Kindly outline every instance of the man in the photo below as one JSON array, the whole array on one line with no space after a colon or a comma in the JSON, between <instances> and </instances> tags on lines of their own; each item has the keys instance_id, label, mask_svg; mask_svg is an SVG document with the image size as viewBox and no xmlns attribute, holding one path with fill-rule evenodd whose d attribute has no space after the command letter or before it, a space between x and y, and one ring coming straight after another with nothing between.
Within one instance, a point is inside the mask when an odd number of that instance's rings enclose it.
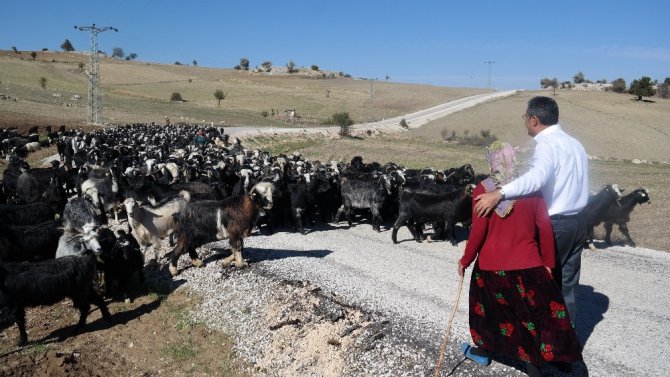
<instances>
[{"instance_id":1,"label":"man","mask_svg":"<svg viewBox=\"0 0 670 377\"><path fill-rule=\"evenodd\" d=\"M487 216L501 200L527 195L540 190L546 202L552 225L556 247L556 268L554 276L562 291L573 326L576 326L576 287L579 282L581 263L581 253L587 234L585 219L579 214L587 203L589 194L588 187L588 160L583 146L574 138L564 132L558 122L559 111L557 103L550 97L537 96L530 100L523 118L529 134L537 142L530 170L515 180L503 186L498 190L480 195L475 198L475 211L478 216Z\"/></svg>"}]
</instances>

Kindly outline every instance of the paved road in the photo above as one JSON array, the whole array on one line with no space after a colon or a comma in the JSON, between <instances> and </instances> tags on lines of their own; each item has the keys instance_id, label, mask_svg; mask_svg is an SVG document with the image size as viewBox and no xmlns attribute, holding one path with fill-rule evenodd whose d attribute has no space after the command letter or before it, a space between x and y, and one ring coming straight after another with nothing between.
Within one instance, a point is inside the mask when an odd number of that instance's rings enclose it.
<instances>
[{"instance_id":1,"label":"paved road","mask_svg":"<svg viewBox=\"0 0 670 377\"><path fill-rule=\"evenodd\" d=\"M370 310L388 314L408 323L408 328L418 329L417 333L428 334L437 348L441 339L458 283L456 266L465 244L463 240L456 248L444 242L419 244L409 240L411 234L404 228L399 233L399 240L408 240L397 245L391 243L390 231L374 232L369 225L362 224L349 229L345 226L317 230L305 235L281 232L271 236L254 236L245 241L245 257L261 260L257 265L280 279L308 280ZM578 333L584 345L585 366L577 366L575 375L606 376L667 376L670 370L670 297L666 292L670 282L670 256L667 252L627 247L612 247L594 252L585 249L578 305ZM467 293L469 284L467 278L452 331L452 342L469 339L467 331ZM500 364L481 370L482 375L512 375ZM454 375L469 375L456 369Z\"/></svg>"},{"instance_id":2,"label":"paved road","mask_svg":"<svg viewBox=\"0 0 670 377\"><path fill-rule=\"evenodd\" d=\"M517 90L488 93L471 96L452 101L412 113L376 122L356 124L351 127L351 131L382 130L394 130L399 131L403 129L399 125L400 121L404 118L408 124L409 128L417 128L426 124L431 121L494 99L506 97L517 93ZM332 133L334 134L339 132L339 126L331 126L327 127L312 127L308 128L296 127L277 128L273 127L231 127L225 128L225 132L235 137L241 138L256 136L261 134L298 133Z\"/></svg>"}]
</instances>

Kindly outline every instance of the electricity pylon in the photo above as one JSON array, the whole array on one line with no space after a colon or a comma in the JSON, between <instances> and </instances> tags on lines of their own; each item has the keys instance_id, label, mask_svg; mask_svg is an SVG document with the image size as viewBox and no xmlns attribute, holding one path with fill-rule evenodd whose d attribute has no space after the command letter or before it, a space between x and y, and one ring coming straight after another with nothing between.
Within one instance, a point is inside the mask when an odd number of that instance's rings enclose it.
<instances>
[{"instance_id":1,"label":"electricity pylon","mask_svg":"<svg viewBox=\"0 0 670 377\"><path fill-rule=\"evenodd\" d=\"M112 30L118 33L118 29L111 27L97 27L94 23L90 26L74 26L75 29L82 31L90 31L90 45L91 49L90 58L89 76L88 99L88 107L89 111L87 117L87 124L102 124L102 108L100 95L99 82L98 49L97 34L105 31Z\"/></svg>"}]
</instances>

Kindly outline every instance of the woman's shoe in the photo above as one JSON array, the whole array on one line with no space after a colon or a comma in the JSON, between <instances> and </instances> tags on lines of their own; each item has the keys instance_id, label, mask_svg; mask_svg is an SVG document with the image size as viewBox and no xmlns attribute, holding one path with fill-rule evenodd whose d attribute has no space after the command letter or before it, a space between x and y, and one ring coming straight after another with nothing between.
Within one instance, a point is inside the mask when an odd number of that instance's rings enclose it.
<instances>
[{"instance_id":1,"label":"woman's shoe","mask_svg":"<svg viewBox=\"0 0 670 377\"><path fill-rule=\"evenodd\" d=\"M488 366L490 363L490 358L486 356L478 355L474 354L472 350L476 350L476 347L471 347L468 343L465 342L461 344L461 349L464 355L469 359L483 366Z\"/></svg>"}]
</instances>

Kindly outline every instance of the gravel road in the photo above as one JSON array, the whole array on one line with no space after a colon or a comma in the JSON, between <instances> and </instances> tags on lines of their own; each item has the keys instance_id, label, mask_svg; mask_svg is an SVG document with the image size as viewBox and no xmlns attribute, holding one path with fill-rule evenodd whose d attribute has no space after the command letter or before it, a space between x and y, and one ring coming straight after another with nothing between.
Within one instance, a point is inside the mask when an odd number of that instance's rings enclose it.
<instances>
[{"instance_id":1,"label":"gravel road","mask_svg":"<svg viewBox=\"0 0 670 377\"><path fill-rule=\"evenodd\" d=\"M437 353L455 297L458 281L456 266L466 242L462 241L455 247L446 242L420 243L412 242L406 227L399 231L399 245L392 244L390 231L374 232L367 223L352 227L331 224L313 229L305 235L289 232L279 232L273 235L256 234L245 241L244 257L251 262L251 268L239 272L233 269L221 270L215 260L229 252L205 253L211 261L205 269L188 268L181 276L188 282L184 284L205 297L199 316L210 325L238 332L238 346L241 354L258 366L255 375L358 375L421 376L432 374ZM670 305L665 289L669 284L670 255L662 251L625 247L612 247L595 251L585 250L578 306L578 334L584 346L584 364L575 366L575 376L666 376L670 368L670 316L666 310ZM276 354L263 354L274 336L267 326L267 306L279 302L296 302L311 294L318 291L322 297L337 297L337 303L355 309L365 317L363 327L380 323L387 328L383 341L368 347L350 347L352 357L340 361L336 372L328 374L329 360L311 355L305 362L296 351L287 360L278 364ZM516 369L520 365L502 360L487 367L480 367L462 357L457 348L461 341L468 340L467 310L468 273L451 334L449 349L443 375L464 376L502 376L525 375ZM311 319L302 319L302 333L286 334L296 344L309 330L307 326ZM564 376L552 367L544 367L547 375ZM272 322L292 317L273 314ZM227 250L227 244L209 245ZM327 336L317 334L324 344ZM293 292L293 296L280 298L288 292ZM292 305L286 304L282 310L289 310ZM229 307L222 311L222 301ZM280 282L295 282L290 286Z\"/></svg>"},{"instance_id":2,"label":"gravel road","mask_svg":"<svg viewBox=\"0 0 670 377\"><path fill-rule=\"evenodd\" d=\"M434 120L477 105L482 103L509 96L518 93L518 90L487 93L471 96L452 101L409 114L374 122L355 124L351 126L350 131L354 134L370 130L386 131L402 131L403 129L399 124L401 119L405 119L409 128L418 128ZM340 130L339 126L329 126L327 127L311 127L307 128L299 127L287 127L283 128L267 127L258 128L250 127L229 127L225 128L225 132L240 139L257 136L264 134L278 134L299 133L322 134L337 134Z\"/></svg>"}]
</instances>

